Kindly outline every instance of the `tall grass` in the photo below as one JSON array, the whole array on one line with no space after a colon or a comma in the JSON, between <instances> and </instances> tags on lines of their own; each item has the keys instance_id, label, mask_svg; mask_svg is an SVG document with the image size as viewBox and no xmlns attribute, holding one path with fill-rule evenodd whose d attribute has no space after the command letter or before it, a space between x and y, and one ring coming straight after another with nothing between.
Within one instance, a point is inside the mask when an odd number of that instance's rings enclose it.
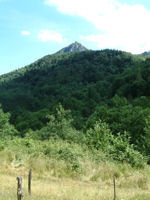
<instances>
[{"instance_id":1,"label":"tall grass","mask_svg":"<svg viewBox=\"0 0 150 200\"><path fill-rule=\"evenodd\" d=\"M113 198L113 176L116 176L117 188L117 200L134 200L149 199L150 195L149 180L150 171L148 166L143 169L132 168L129 164L115 162L105 154L103 152L95 150L89 150L87 146L55 140L44 141L44 142L18 138L14 140L2 141L0 143L0 195L0 199L5 200L12 199L16 199L16 177L19 175L23 177L23 192L26 199L47 200L45 199L68 200L80 200L98 199L105 200L103 199L112 200ZM30 197L27 192L27 180L29 168L32 168L33 172L32 187L32 196Z\"/></svg>"}]
</instances>

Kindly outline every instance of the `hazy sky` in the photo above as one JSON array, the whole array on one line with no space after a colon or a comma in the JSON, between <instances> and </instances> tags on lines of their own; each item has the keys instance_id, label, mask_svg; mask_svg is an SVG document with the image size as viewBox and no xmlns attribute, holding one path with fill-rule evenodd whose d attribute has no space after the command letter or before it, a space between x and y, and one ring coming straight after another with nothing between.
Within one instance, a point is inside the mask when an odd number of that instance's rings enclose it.
<instances>
[{"instance_id":1,"label":"hazy sky","mask_svg":"<svg viewBox=\"0 0 150 200\"><path fill-rule=\"evenodd\" d=\"M54 53L60 49L76 41L80 42L89 49L103 49L105 48L118 49L134 53L139 53L150 50L150 0L0 0L0 74L6 73L15 69L22 67L31 63L45 55Z\"/></svg>"}]
</instances>

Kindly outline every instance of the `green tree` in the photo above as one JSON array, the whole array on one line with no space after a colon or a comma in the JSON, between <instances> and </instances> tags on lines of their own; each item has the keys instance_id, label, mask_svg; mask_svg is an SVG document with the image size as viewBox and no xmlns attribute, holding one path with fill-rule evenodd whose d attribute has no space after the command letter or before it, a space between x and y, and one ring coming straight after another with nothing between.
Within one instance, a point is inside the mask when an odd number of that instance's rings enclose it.
<instances>
[{"instance_id":1,"label":"green tree","mask_svg":"<svg viewBox=\"0 0 150 200\"><path fill-rule=\"evenodd\" d=\"M36 131L32 131L28 132L26 136L28 137L32 137L33 139L48 140L52 138L57 139L66 140L71 142L82 143L84 139L84 137L81 131L77 131L72 125L73 120L71 116L71 112L68 110L64 110L64 109L60 103L57 109L56 108L56 113L52 115L48 115L49 123L48 121L47 125L40 130Z\"/></svg>"},{"instance_id":2,"label":"green tree","mask_svg":"<svg viewBox=\"0 0 150 200\"><path fill-rule=\"evenodd\" d=\"M117 133L116 136L113 135L110 129L108 124L99 120L99 121L95 123L94 127L87 130L87 133L88 145L99 150L103 150L106 153L112 158L117 161L130 163L133 167L137 167L142 168L144 165L144 158L138 151L134 149L134 145L130 143L130 137L125 131L124 134Z\"/></svg>"},{"instance_id":3,"label":"green tree","mask_svg":"<svg viewBox=\"0 0 150 200\"><path fill-rule=\"evenodd\" d=\"M0 105L0 138L3 138L1 139L8 137L12 137L18 134L17 130L14 128L14 126L9 123L10 115L9 113L4 113Z\"/></svg>"},{"instance_id":4,"label":"green tree","mask_svg":"<svg viewBox=\"0 0 150 200\"><path fill-rule=\"evenodd\" d=\"M108 147L110 143L109 141L112 134L107 123L103 122L100 119L99 121L95 123L94 127L89 129L86 133L87 137L87 142L89 146L93 146L94 148L99 149L106 150Z\"/></svg>"}]
</instances>

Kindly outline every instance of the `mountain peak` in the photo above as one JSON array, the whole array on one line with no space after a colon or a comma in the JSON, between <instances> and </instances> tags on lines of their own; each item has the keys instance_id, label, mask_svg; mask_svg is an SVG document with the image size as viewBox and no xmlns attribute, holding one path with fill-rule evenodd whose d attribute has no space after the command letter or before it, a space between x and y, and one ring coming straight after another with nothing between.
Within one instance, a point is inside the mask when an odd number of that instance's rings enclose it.
<instances>
[{"instance_id":1,"label":"mountain peak","mask_svg":"<svg viewBox=\"0 0 150 200\"><path fill-rule=\"evenodd\" d=\"M72 52L76 52L85 51L88 49L81 44L76 41L75 42L64 48L57 52L56 54L67 53Z\"/></svg>"}]
</instances>

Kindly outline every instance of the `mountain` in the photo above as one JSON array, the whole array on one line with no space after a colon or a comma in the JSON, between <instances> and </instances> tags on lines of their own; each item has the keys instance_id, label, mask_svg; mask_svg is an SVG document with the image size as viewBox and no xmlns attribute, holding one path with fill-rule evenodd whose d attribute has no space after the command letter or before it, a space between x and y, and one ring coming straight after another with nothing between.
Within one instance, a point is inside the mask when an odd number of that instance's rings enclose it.
<instances>
[{"instance_id":1,"label":"mountain","mask_svg":"<svg viewBox=\"0 0 150 200\"><path fill-rule=\"evenodd\" d=\"M149 51L142 53L141 56L145 58L150 58L150 51Z\"/></svg>"},{"instance_id":2,"label":"mountain","mask_svg":"<svg viewBox=\"0 0 150 200\"><path fill-rule=\"evenodd\" d=\"M73 52L79 52L89 50L81 44L77 42L75 42L66 47L57 52L56 54L66 53Z\"/></svg>"},{"instance_id":3,"label":"mountain","mask_svg":"<svg viewBox=\"0 0 150 200\"><path fill-rule=\"evenodd\" d=\"M114 152L118 152L116 159L121 161L119 155L123 155L123 161L130 160L122 154L128 146L128 144L133 144L134 147L145 155L150 155L150 59L145 59L122 51L105 49L100 51L74 51L70 46L75 47L79 43L76 43L69 46L69 53L60 53L48 55L25 67L7 74L0 76L0 101L2 108L0 107L1 116L0 123L0 136L10 136L11 139L14 134L18 136L43 140L48 140L52 138L82 143L82 141L91 148L91 143L98 150L100 146L108 148L108 138L111 137L113 148L109 148L112 156ZM131 154L131 161L134 153L127 148L127 155ZM8 125L9 118L11 123L18 130L12 129L13 126ZM117 146L114 150L114 144ZM2 110L6 113L5 115Z\"/></svg>"},{"instance_id":4,"label":"mountain","mask_svg":"<svg viewBox=\"0 0 150 200\"><path fill-rule=\"evenodd\" d=\"M17 129L23 132L30 128L34 130L43 127L47 122L47 114L53 113L58 104L61 103L65 109L70 109L74 118L74 124L77 129L81 129L90 115L95 111L96 107L103 104L113 97L116 92L126 96L132 96L132 91L127 87L125 79L120 77L126 70L133 69L141 60L130 54L125 52L105 49L101 51L80 51L69 53L60 53L46 56L40 59L28 66L4 75L0 76L0 102L5 112L11 112L11 122L15 125ZM134 87L134 96L137 96L136 91ZM76 46L79 43L76 43L72 46ZM132 80L132 77L126 81ZM133 81L135 78L133 75Z\"/></svg>"},{"instance_id":5,"label":"mountain","mask_svg":"<svg viewBox=\"0 0 150 200\"><path fill-rule=\"evenodd\" d=\"M150 58L150 51L146 51L140 54L137 54L138 57L145 59Z\"/></svg>"}]
</instances>

